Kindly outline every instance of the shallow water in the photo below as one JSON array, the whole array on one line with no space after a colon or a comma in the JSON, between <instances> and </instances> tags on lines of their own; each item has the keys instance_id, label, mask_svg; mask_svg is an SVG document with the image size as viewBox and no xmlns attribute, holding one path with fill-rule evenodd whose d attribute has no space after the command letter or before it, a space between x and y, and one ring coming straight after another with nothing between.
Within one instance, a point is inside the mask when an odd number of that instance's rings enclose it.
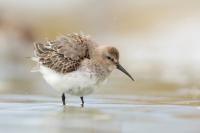
<instances>
[{"instance_id":1,"label":"shallow water","mask_svg":"<svg viewBox=\"0 0 200 133\"><path fill-rule=\"evenodd\" d=\"M75 97L71 97L67 100L69 104L65 107L62 106L59 98L42 96L14 95L5 95L0 97L0 132L13 133L11 132L20 133L34 132L41 133L47 132L52 133L56 132L83 133L103 132L114 133L131 133L135 132L146 133L161 133L175 133L179 132L184 133L200 133L200 100L187 100L183 98L177 99L173 99L169 97L158 97L126 96L128 95L120 96L109 96L95 95L85 98L86 103L84 108L81 108L79 99Z\"/></svg>"}]
</instances>

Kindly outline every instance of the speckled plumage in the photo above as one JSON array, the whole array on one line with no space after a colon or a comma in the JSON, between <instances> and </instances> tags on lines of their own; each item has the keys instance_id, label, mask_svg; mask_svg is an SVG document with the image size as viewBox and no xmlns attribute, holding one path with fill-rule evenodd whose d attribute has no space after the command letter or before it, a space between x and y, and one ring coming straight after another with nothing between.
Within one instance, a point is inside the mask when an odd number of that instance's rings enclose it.
<instances>
[{"instance_id":1,"label":"speckled plumage","mask_svg":"<svg viewBox=\"0 0 200 133\"><path fill-rule=\"evenodd\" d=\"M96 44L87 36L81 34L77 34L73 33L74 34L69 34L65 36L64 35L57 38L56 40L52 41L48 41L44 43L34 43L34 49L35 56L39 59L39 63L59 73L61 73L63 74L77 70L83 60L87 58L89 60L91 55L89 50L94 47L96 47Z\"/></svg>"}]
</instances>

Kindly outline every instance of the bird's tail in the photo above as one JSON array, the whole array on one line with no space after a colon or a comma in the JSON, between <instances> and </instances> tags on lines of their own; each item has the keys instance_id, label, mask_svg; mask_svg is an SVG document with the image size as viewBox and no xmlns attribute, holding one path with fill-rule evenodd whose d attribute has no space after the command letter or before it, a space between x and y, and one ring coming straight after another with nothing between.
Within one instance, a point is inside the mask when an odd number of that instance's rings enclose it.
<instances>
[{"instance_id":1,"label":"bird's tail","mask_svg":"<svg viewBox=\"0 0 200 133\"><path fill-rule=\"evenodd\" d=\"M31 70L29 71L34 72L38 72L40 69L39 58L35 57L24 57L27 59L32 61L34 63L30 63L33 64L31 66Z\"/></svg>"}]
</instances>

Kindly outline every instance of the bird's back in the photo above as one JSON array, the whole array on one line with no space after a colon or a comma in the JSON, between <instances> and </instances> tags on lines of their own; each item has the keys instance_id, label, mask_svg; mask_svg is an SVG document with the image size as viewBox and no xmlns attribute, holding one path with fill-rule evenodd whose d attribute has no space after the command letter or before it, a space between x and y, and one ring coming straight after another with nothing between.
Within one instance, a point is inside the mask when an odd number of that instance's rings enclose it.
<instances>
[{"instance_id":1,"label":"bird's back","mask_svg":"<svg viewBox=\"0 0 200 133\"><path fill-rule=\"evenodd\" d=\"M90 59L91 57L91 51L95 46L96 48L96 43L94 42L87 36L86 35L73 33L74 34L69 34L58 37L56 40L52 41L48 41L44 43L34 43L34 52L35 56L38 60L39 65L41 65L51 69L52 70L58 73L65 74L76 70L80 67L81 63L84 59Z\"/></svg>"}]
</instances>

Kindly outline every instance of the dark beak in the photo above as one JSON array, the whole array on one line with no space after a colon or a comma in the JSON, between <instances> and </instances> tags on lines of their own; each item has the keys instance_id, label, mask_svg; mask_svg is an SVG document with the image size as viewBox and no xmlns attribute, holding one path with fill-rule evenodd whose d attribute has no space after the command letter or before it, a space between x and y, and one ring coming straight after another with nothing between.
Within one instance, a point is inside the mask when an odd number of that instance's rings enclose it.
<instances>
[{"instance_id":1,"label":"dark beak","mask_svg":"<svg viewBox=\"0 0 200 133\"><path fill-rule=\"evenodd\" d=\"M135 81L129 73L118 63L116 65L117 69L119 69L121 71L134 81Z\"/></svg>"}]
</instances>

